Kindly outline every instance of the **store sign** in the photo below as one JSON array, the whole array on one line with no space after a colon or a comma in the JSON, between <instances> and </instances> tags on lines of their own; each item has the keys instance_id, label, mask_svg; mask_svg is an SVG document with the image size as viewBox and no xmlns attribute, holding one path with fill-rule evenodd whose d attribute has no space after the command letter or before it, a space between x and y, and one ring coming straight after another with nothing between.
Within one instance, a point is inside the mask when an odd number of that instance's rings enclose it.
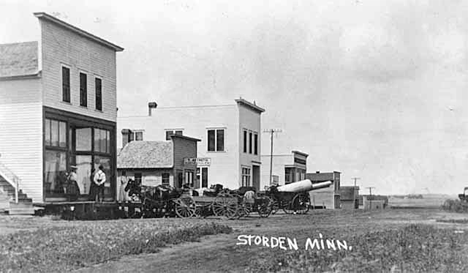
<instances>
[{"instance_id":1,"label":"store sign","mask_svg":"<svg viewBox=\"0 0 468 273\"><path fill-rule=\"evenodd\" d=\"M211 158L184 158L184 165L188 165L205 166L210 166L211 164Z\"/></svg>"}]
</instances>

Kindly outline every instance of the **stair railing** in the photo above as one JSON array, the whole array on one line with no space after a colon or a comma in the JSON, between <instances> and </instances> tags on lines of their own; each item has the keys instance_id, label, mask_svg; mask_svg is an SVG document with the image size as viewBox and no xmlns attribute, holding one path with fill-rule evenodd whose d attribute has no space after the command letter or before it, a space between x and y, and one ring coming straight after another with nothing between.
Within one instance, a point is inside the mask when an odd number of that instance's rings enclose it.
<instances>
[{"instance_id":1,"label":"stair railing","mask_svg":"<svg viewBox=\"0 0 468 273\"><path fill-rule=\"evenodd\" d=\"M0 174L15 190L15 202L18 203L19 201L19 197L18 199L19 193L19 188L20 180L18 176L17 176L8 168L1 162L0 163Z\"/></svg>"}]
</instances>

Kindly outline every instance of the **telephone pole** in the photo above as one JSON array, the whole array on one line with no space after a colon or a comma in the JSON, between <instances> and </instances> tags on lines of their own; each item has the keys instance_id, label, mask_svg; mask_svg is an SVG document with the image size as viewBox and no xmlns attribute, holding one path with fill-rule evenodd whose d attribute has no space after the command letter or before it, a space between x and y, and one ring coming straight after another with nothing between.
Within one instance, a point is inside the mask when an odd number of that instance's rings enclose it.
<instances>
[{"instance_id":1,"label":"telephone pole","mask_svg":"<svg viewBox=\"0 0 468 273\"><path fill-rule=\"evenodd\" d=\"M264 130L264 133L270 133L270 140L271 144L270 155L270 170L269 177L270 185L272 185L272 174L273 156L273 136L276 132L277 133L283 132L279 129L271 129L267 130Z\"/></svg>"},{"instance_id":2,"label":"telephone pole","mask_svg":"<svg viewBox=\"0 0 468 273\"><path fill-rule=\"evenodd\" d=\"M371 195L372 197L372 189L376 187L367 187L368 190L369 188L369 203L370 201L369 205L370 203L369 207L370 207L369 209L371 210L372 208L371 203L372 199Z\"/></svg>"},{"instance_id":3,"label":"telephone pole","mask_svg":"<svg viewBox=\"0 0 468 273\"><path fill-rule=\"evenodd\" d=\"M355 210L356 208L356 186L357 180L361 179L359 177L355 177L351 179L355 180L354 181L353 196L353 204ZM358 203L359 205L359 202Z\"/></svg>"}]
</instances>

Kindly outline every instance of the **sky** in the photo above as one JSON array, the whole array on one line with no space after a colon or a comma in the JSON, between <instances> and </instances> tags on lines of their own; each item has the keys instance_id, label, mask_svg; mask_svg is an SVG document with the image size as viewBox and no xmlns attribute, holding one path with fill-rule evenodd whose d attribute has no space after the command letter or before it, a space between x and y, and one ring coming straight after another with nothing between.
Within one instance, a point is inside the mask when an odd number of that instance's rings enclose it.
<instances>
[{"instance_id":1,"label":"sky","mask_svg":"<svg viewBox=\"0 0 468 273\"><path fill-rule=\"evenodd\" d=\"M354 177L359 177L358 184L361 188L374 187L373 193L384 194L440 193L457 195L468 185L468 110L463 104L468 101L468 15L468 1L357 0L321 1L314 0L216 1L178 1L172 0L150 1L64 1L46 0L24 1L0 0L0 43L38 40L39 25L32 12L44 11L125 48L118 56L117 74L119 116L146 115L148 101L155 101L162 107L193 105L229 104L239 97L255 102L267 110L262 116L262 129L282 129L274 138L274 154L286 154L296 150L308 153L308 172L341 171L341 185L352 185ZM269 136L263 133L261 154L270 154Z\"/></svg>"}]
</instances>

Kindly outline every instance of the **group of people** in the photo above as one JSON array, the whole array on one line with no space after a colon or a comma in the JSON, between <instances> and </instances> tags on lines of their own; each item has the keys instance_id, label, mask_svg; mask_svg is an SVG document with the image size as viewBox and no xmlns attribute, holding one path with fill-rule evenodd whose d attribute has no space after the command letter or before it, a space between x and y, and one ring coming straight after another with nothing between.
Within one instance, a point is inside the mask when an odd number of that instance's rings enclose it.
<instances>
[{"instance_id":1,"label":"group of people","mask_svg":"<svg viewBox=\"0 0 468 273\"><path fill-rule=\"evenodd\" d=\"M91 181L89 196L91 201L102 202L104 195L104 185L106 181L106 176L103 170L105 168L101 165L100 165L97 172L93 171L92 170ZM77 168L76 166L70 166L71 170L67 177L66 182L64 189L66 195L69 201L76 201L80 194L80 190L78 184L78 176L76 172Z\"/></svg>"}]
</instances>

